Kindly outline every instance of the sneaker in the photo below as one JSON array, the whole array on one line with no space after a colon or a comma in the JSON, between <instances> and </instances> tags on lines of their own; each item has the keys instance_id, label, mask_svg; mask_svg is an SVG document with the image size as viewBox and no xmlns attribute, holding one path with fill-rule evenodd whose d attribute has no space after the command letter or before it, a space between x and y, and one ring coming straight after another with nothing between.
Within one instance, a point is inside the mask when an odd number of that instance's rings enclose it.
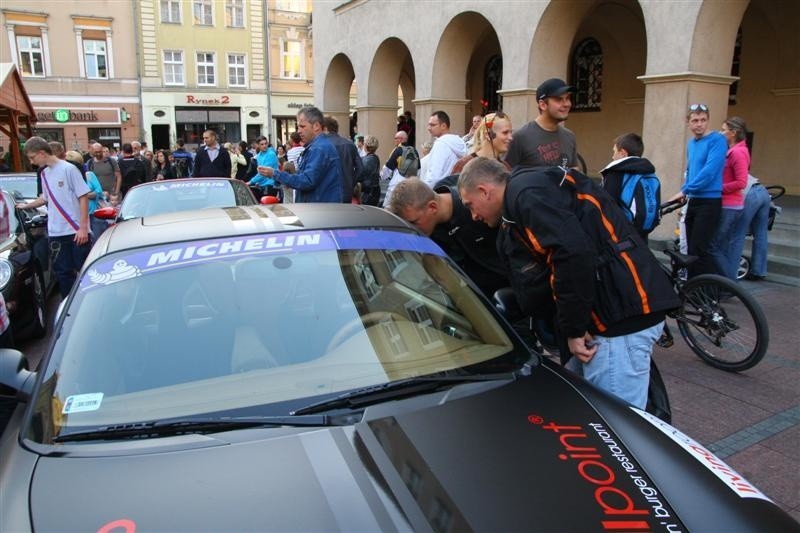
<instances>
[{"instance_id":1,"label":"sneaker","mask_svg":"<svg viewBox=\"0 0 800 533\"><path fill-rule=\"evenodd\" d=\"M767 277L762 275L757 275L749 273L745 276L744 280L755 281L764 281Z\"/></svg>"},{"instance_id":2,"label":"sneaker","mask_svg":"<svg viewBox=\"0 0 800 533\"><path fill-rule=\"evenodd\" d=\"M674 341L673 337L669 331L670 330L665 330L660 337L656 342L659 347L665 348L669 348L674 345Z\"/></svg>"}]
</instances>

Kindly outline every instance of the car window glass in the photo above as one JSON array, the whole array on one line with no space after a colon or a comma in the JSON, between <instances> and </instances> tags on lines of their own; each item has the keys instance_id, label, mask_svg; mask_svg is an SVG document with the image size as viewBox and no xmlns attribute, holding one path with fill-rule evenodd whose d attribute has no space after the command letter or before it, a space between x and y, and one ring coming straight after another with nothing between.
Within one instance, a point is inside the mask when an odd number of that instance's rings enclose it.
<instances>
[{"instance_id":1,"label":"car window glass","mask_svg":"<svg viewBox=\"0 0 800 533\"><path fill-rule=\"evenodd\" d=\"M253 248L258 239L266 250L282 238L300 240L297 236L271 235L244 242L194 243L172 250L152 252L149 262L135 258L151 252L136 250L137 256L120 253L102 259L111 269L88 268L69 309L45 371L37 409L42 411L36 419L51 422L33 432L39 436L71 426L105 425L222 411L226 412L281 403L476 364L513 352L511 339L470 286L440 253L422 253L413 249L321 249L201 259L213 251ZM102 398L96 408L79 411L73 406ZM165 263L143 273L154 258ZM429 240L414 236L427 248Z\"/></svg>"}]
</instances>

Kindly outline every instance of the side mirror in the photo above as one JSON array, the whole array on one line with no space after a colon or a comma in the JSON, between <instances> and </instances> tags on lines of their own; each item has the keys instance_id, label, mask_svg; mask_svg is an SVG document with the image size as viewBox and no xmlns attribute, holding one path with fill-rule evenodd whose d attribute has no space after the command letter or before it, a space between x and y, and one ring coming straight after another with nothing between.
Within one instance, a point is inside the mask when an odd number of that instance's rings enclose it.
<instances>
[{"instance_id":1,"label":"side mirror","mask_svg":"<svg viewBox=\"0 0 800 533\"><path fill-rule=\"evenodd\" d=\"M524 314L521 309L513 291L510 287L504 287L496 291L493 296L493 302L495 307L501 315L503 315L509 322L513 322L524 317Z\"/></svg>"},{"instance_id":2,"label":"side mirror","mask_svg":"<svg viewBox=\"0 0 800 533\"><path fill-rule=\"evenodd\" d=\"M266 195L261 197L260 202L261 204L265 205L276 204L280 203L280 199L275 196L270 196Z\"/></svg>"},{"instance_id":3,"label":"side mirror","mask_svg":"<svg viewBox=\"0 0 800 533\"><path fill-rule=\"evenodd\" d=\"M19 400L27 402L30 398L33 390L33 386L35 381L36 373L28 370L27 358L19 351L11 349L0 349L0 394L8 396L16 396Z\"/></svg>"},{"instance_id":4,"label":"side mirror","mask_svg":"<svg viewBox=\"0 0 800 533\"><path fill-rule=\"evenodd\" d=\"M110 206L106 206L108 207L99 208L95 210L93 214L96 218L100 219L109 220L114 220L118 214L116 208Z\"/></svg>"}]
</instances>

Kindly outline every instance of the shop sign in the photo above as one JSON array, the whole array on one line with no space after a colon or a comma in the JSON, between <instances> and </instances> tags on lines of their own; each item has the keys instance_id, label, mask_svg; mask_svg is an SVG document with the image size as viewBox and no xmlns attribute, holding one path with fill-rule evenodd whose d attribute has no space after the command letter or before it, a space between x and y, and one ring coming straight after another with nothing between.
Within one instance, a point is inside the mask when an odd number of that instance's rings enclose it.
<instances>
[{"instance_id":1,"label":"shop sign","mask_svg":"<svg viewBox=\"0 0 800 533\"><path fill-rule=\"evenodd\" d=\"M310 107L314 105L313 103L303 103L303 104L295 102L289 102L287 105L288 108L291 108L300 109L304 107Z\"/></svg>"},{"instance_id":2,"label":"shop sign","mask_svg":"<svg viewBox=\"0 0 800 533\"><path fill-rule=\"evenodd\" d=\"M93 111L82 112L72 111L66 109L60 108L52 111L41 111L37 112L37 121L42 122L56 122L60 123L73 122L96 122L99 120L97 114Z\"/></svg>"},{"instance_id":3,"label":"shop sign","mask_svg":"<svg viewBox=\"0 0 800 533\"><path fill-rule=\"evenodd\" d=\"M216 97L204 97L193 95L186 95L186 104L205 105L225 105L230 104L231 98L227 95L223 95Z\"/></svg>"},{"instance_id":4,"label":"shop sign","mask_svg":"<svg viewBox=\"0 0 800 533\"><path fill-rule=\"evenodd\" d=\"M120 124L122 118L127 114L123 108L55 108L45 107L36 109L36 114L37 122L40 126L48 124L59 125L102 124L116 125Z\"/></svg>"}]
</instances>

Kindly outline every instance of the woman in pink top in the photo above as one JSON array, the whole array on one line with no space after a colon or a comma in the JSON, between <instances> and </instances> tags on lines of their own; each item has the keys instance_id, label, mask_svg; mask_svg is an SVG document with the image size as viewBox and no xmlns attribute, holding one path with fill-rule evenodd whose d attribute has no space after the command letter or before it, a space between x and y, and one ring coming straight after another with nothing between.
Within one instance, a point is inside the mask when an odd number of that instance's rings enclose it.
<instances>
[{"instance_id":1,"label":"woman in pink top","mask_svg":"<svg viewBox=\"0 0 800 533\"><path fill-rule=\"evenodd\" d=\"M746 187L750 164L750 154L746 142L746 125L743 119L738 117L732 117L725 120L722 125L721 132L727 140L728 149L723 170L722 211L719 228L712 246L712 254L716 261L720 272L731 279L735 280L740 258L741 250L735 250L733 244L738 241L733 233L744 206L744 196L743 192Z\"/></svg>"}]
</instances>

